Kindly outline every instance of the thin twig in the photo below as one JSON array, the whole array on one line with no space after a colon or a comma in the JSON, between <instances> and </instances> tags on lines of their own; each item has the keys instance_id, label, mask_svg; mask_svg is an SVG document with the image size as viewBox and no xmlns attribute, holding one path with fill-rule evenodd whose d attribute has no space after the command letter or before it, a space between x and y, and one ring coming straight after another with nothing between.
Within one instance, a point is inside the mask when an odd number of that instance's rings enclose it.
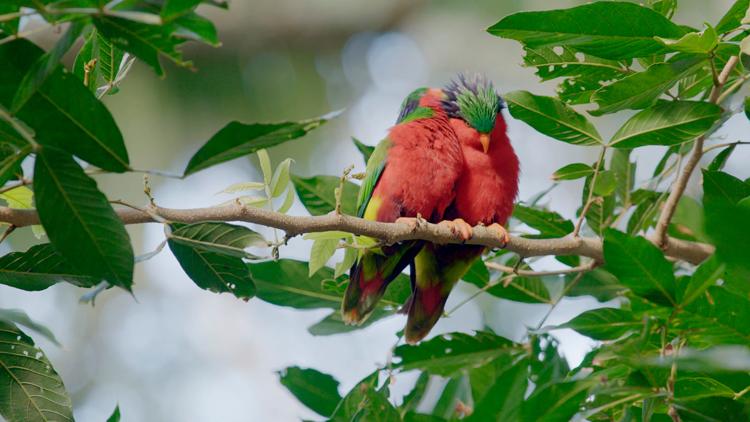
<instances>
[{"instance_id":1,"label":"thin twig","mask_svg":"<svg viewBox=\"0 0 750 422\"><path fill-rule=\"evenodd\" d=\"M512 273L519 276L530 277L537 277L558 275L573 274L591 270L595 264L592 260L592 262L578 266L559 270L542 271L538 271L519 269L492 262L485 262L486 267L507 273Z\"/></svg>"},{"instance_id":2,"label":"thin twig","mask_svg":"<svg viewBox=\"0 0 750 422\"><path fill-rule=\"evenodd\" d=\"M573 232L573 237L578 237L585 217L593 203L594 199L594 190L596 181L601 168L604 163L603 163L607 147L606 146L602 146L599 158L597 162L590 182L589 187L588 197L577 222Z\"/></svg>"},{"instance_id":3,"label":"thin twig","mask_svg":"<svg viewBox=\"0 0 750 422\"><path fill-rule=\"evenodd\" d=\"M655 231L652 237L652 241L658 246L665 248L667 243L667 237L668 227L675 212L679 201L684 193L688 182L694 170L700 161L703 153L703 145L705 140L705 136L701 136L696 139L690 155L683 170L673 184L669 196L665 202L663 208L656 225ZM739 61L738 56L732 56L727 62L718 77L717 82L712 89L709 100L713 103L717 103L723 88L731 72Z\"/></svg>"}]
</instances>

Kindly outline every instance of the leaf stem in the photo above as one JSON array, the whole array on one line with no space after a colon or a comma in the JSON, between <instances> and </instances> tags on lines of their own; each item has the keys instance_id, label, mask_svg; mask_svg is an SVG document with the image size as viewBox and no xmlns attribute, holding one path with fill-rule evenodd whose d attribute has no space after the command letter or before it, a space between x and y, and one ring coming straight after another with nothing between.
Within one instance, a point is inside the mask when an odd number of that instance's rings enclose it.
<instances>
[{"instance_id":1,"label":"leaf stem","mask_svg":"<svg viewBox=\"0 0 750 422\"><path fill-rule=\"evenodd\" d=\"M602 167L607 148L607 146L602 146L601 151L594 170L589 186L588 198L582 210L573 232L573 237L578 237L585 217L593 203L594 199L594 190L596 181Z\"/></svg>"}]
</instances>

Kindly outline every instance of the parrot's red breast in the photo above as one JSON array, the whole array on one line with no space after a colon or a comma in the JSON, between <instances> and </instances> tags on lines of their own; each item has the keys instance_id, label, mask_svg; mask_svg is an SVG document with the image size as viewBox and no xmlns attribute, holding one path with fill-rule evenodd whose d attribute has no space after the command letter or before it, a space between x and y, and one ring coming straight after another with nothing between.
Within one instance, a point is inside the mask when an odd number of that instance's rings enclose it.
<instances>
[{"instance_id":1,"label":"parrot's red breast","mask_svg":"<svg viewBox=\"0 0 750 422\"><path fill-rule=\"evenodd\" d=\"M485 153L479 139L480 134L463 120L454 118L450 119L450 123L459 138L465 162L461 175L457 183L456 198L445 218L461 218L473 226L480 224L489 225L495 223L504 225L512 213L514 202L518 192L519 161L506 134L506 123L499 114L494 128L490 134L489 150Z\"/></svg>"}]
</instances>

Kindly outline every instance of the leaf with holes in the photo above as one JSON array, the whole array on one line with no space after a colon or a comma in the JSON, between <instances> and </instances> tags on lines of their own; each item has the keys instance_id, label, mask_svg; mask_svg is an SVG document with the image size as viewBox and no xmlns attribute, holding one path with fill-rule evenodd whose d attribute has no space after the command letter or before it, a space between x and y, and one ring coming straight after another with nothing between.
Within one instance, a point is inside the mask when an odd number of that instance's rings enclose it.
<instances>
[{"instance_id":1,"label":"leaf with holes","mask_svg":"<svg viewBox=\"0 0 750 422\"><path fill-rule=\"evenodd\" d=\"M172 30L169 26L153 25L137 22L123 18L108 16L99 16L94 19L94 23L98 31L114 46L134 55L153 68L156 74L160 76L164 75L159 59L161 54L178 65L191 68L192 62L184 61L178 47L185 40L172 36Z\"/></svg>"},{"instance_id":2,"label":"leaf with holes","mask_svg":"<svg viewBox=\"0 0 750 422\"><path fill-rule=\"evenodd\" d=\"M33 340L12 323L0 321L0 415L10 421L38 422L59 421L74 421L71 400L60 377L44 354L36 347Z\"/></svg>"},{"instance_id":3,"label":"leaf with holes","mask_svg":"<svg viewBox=\"0 0 750 422\"><path fill-rule=\"evenodd\" d=\"M688 58L670 63L660 63L652 65L645 71L634 74L613 83L602 88L593 95L592 100L598 104L599 108L590 112L594 117L626 109L641 109L651 106L662 95L680 80L702 69L705 61L699 58Z\"/></svg>"},{"instance_id":4,"label":"leaf with holes","mask_svg":"<svg viewBox=\"0 0 750 422\"><path fill-rule=\"evenodd\" d=\"M488 29L489 33L500 37L514 39L532 48L551 46L567 46L588 54L609 59L624 59L648 56L668 51L653 38L659 36L666 38L680 38L686 31L657 12L633 3L619 2L595 2L567 9L515 13L504 18ZM630 23L623 26L623 22Z\"/></svg>"},{"instance_id":5,"label":"leaf with holes","mask_svg":"<svg viewBox=\"0 0 750 422\"><path fill-rule=\"evenodd\" d=\"M187 242L182 243L170 238L168 244L170 249L185 272L198 287L216 293L230 293L243 300L247 300L256 295L256 287L246 265L241 258L228 254L209 251L204 246L196 247L193 243ZM211 250L215 249L212 244ZM198 232L202 231L199 227Z\"/></svg>"},{"instance_id":6,"label":"leaf with holes","mask_svg":"<svg viewBox=\"0 0 750 422\"><path fill-rule=\"evenodd\" d=\"M69 154L44 147L37 155L34 170L34 192L40 220L53 246L74 268L84 274L103 279L114 285L130 290L133 280L134 255L129 236L122 222L115 212L104 194L99 191L95 181L89 177Z\"/></svg>"}]
</instances>

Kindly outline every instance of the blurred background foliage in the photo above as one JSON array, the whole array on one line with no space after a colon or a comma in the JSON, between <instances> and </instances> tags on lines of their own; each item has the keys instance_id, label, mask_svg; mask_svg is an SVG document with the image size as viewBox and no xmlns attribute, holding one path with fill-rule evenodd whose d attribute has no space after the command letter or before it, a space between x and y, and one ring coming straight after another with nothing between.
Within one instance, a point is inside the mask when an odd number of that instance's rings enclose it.
<instances>
[{"instance_id":1,"label":"blurred background foliage","mask_svg":"<svg viewBox=\"0 0 750 422\"><path fill-rule=\"evenodd\" d=\"M526 88L540 94L552 94L554 83L541 85L532 71L521 69L522 49L517 43L490 36L484 29L506 14L521 10L568 7L585 2L528 0L452 2L448 1L258 0L232 2L228 11L202 6L201 11L218 26L221 48L188 44L184 53L198 68L194 72L165 63L167 79L160 79L142 63L137 63L118 94L105 100L123 132L134 167L180 172L195 150L228 120L267 121L304 119L344 108L344 114L310 135L269 150L274 164L290 156L295 175L338 174L350 164L365 168L349 136L374 145L395 121L401 99L416 86L441 86L459 71L484 72L501 92ZM297 311L254 300L247 303L228 295L213 295L200 291L184 274L171 254L165 253L136 267L134 298L119 289L104 292L93 307L77 303L84 290L61 284L40 293L26 293L0 285L0 307L22 309L55 332L63 347L39 341L62 376L72 397L78 421L103 421L119 401L124 421L263 420L282 421L316 417L280 385L276 371L289 366L313 367L337 377L344 392L386 360L403 321L397 316L351 334L314 337L306 329L329 311ZM197 207L217 204L229 198L215 193L233 183L261 178L255 157L217 166L181 181L155 177L150 178L156 202L166 207ZM548 188L552 172L568 162L595 160L596 151L552 142L520 122L510 121L510 136L522 162L521 200ZM433 333L489 327L515 340L543 317L549 306L479 300L440 322ZM99 186L111 197L144 204L142 175L98 175ZM732 2L682 0L676 20L699 28L704 21L715 22ZM557 187L545 200L564 216L572 217L579 202L581 181ZM577 365L593 342L567 329L554 332L568 361ZM158 225L128 226L137 253L152 250L163 236ZM582 310L603 305L590 298L566 299L547 322L562 323ZM726 170L744 179L750 175L747 151L737 150ZM638 150L639 169L652 169L664 147L649 147ZM747 128L744 116L736 116L718 133L731 141ZM27 228L1 251L22 250L38 241ZM295 238L281 256L307 259L309 243ZM34 41L48 49L60 35L59 31L49 30L33 36ZM396 393L409 391L414 381L406 373L391 387ZM599 126L606 138L625 118L619 115ZM448 310L474 291L466 284L449 300ZM298 202L289 213L305 213ZM28 27L40 24L30 19Z\"/></svg>"}]
</instances>

